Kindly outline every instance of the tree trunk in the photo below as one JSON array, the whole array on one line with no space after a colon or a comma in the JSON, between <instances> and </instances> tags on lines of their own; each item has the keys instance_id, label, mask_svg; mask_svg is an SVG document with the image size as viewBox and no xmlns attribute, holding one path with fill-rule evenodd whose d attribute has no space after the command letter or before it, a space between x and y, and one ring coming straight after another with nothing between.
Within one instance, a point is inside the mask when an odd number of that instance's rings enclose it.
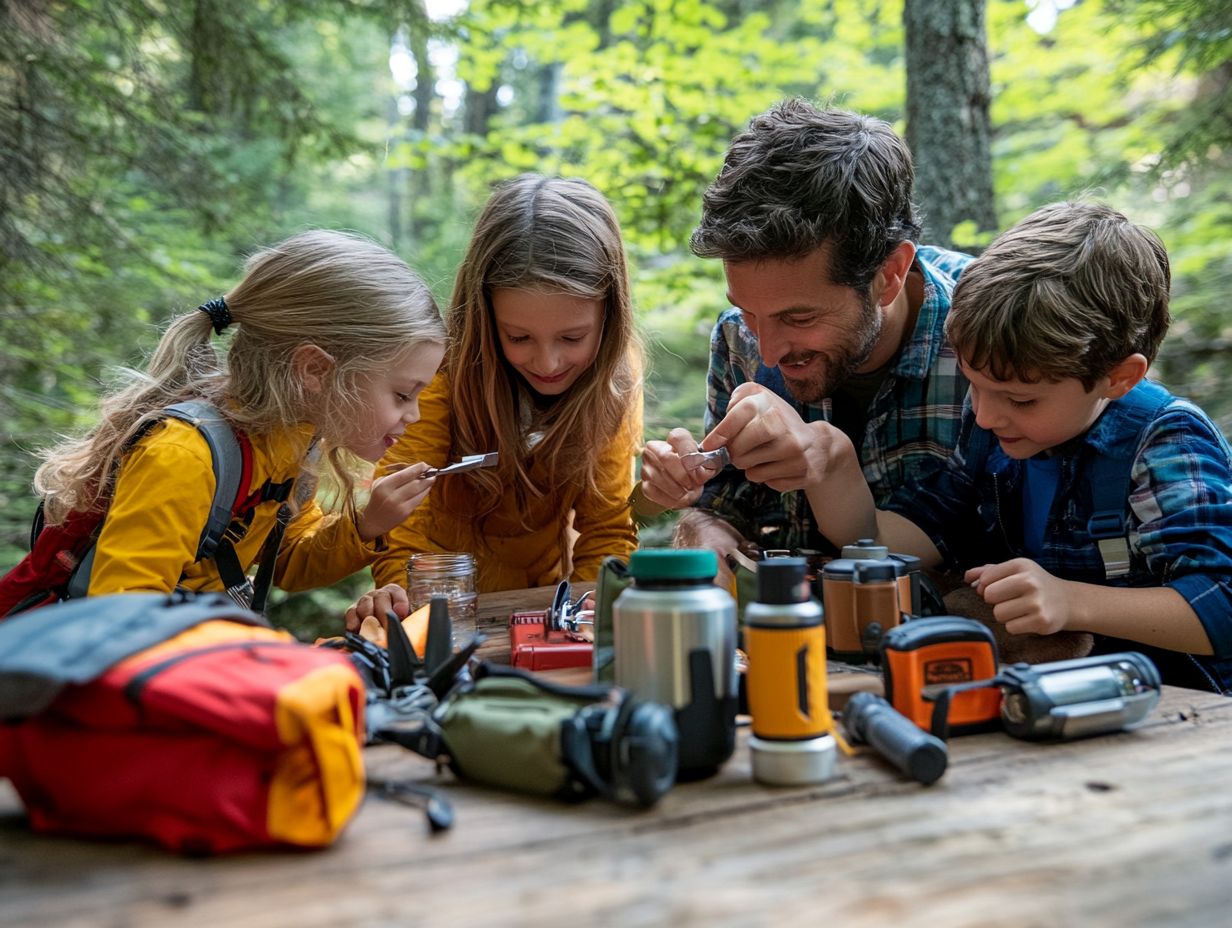
<instances>
[{"instance_id":1,"label":"tree trunk","mask_svg":"<svg viewBox=\"0 0 1232 928\"><path fill-rule=\"evenodd\" d=\"M497 99L497 92L499 88L499 78L494 78L489 87L481 91L468 84L466 87L463 105L464 114L463 123L465 132L486 137L491 116L495 114L498 108Z\"/></svg>"},{"instance_id":2,"label":"tree trunk","mask_svg":"<svg viewBox=\"0 0 1232 928\"><path fill-rule=\"evenodd\" d=\"M399 251L403 242L403 189L406 182L407 168L396 167L385 171L387 202L387 219L389 234L389 242L394 251ZM397 137L401 119L398 109L397 95L387 99L387 132L391 139Z\"/></svg>"},{"instance_id":3,"label":"tree trunk","mask_svg":"<svg viewBox=\"0 0 1232 928\"><path fill-rule=\"evenodd\" d=\"M952 240L955 225L972 220L980 231L994 231L997 225L991 167L989 106L990 88L983 0L906 0L904 9L907 85L907 139L916 163L916 195L923 212L927 242L945 247L965 244Z\"/></svg>"},{"instance_id":4,"label":"tree trunk","mask_svg":"<svg viewBox=\"0 0 1232 928\"><path fill-rule=\"evenodd\" d=\"M423 2L416 2L414 6L416 15L408 27L408 44L416 64L416 83L413 93L415 107L412 122L411 138L417 143L427 138L431 124L432 106L436 96L434 70L429 56L428 41L431 26ZM409 244L413 245L426 239L434 232L430 201L433 190L431 166L426 163L422 168L405 170L401 176L407 190L406 221L406 233Z\"/></svg>"}]
</instances>

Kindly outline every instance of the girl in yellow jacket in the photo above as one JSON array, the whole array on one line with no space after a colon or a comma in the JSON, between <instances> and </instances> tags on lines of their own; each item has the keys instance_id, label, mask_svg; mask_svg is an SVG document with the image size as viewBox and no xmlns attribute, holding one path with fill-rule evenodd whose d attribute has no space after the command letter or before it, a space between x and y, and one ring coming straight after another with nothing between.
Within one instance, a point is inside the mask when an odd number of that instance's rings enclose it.
<instances>
[{"instance_id":1,"label":"girl in yellow jacket","mask_svg":"<svg viewBox=\"0 0 1232 928\"><path fill-rule=\"evenodd\" d=\"M628 556L638 545L629 502L642 425L641 348L634 326L626 262L618 221L604 196L584 180L524 174L496 189L481 212L457 278L447 319L449 347L443 368L421 398L421 419L380 462L386 466L422 461L436 467L470 454L499 451L499 466L442 476L426 502L403 524L393 529L372 570L381 590L363 597L347 614L350 628L371 613L383 618L387 607L406 615L406 560L416 552L469 552L475 557L479 592L548 585L561 579L592 582L605 555Z\"/></svg>"},{"instance_id":2,"label":"girl in yellow jacket","mask_svg":"<svg viewBox=\"0 0 1232 928\"><path fill-rule=\"evenodd\" d=\"M35 477L49 523L56 524L73 512L105 512L89 582L89 595L126 591L217 590L224 588L214 561L194 561L214 492L215 478L206 439L189 423L159 417L164 407L187 399L203 399L213 404L252 445L252 476L246 492L301 476L311 446L319 442L320 464L339 485L340 511L325 514L312 498L317 466L311 463L293 492L299 509L288 527L274 568L274 583L291 590L327 585L369 564L382 546L384 534L407 518L428 492L434 480L422 476L427 465L409 467L375 482L366 508L355 511L350 457L376 462L418 417L417 398L439 367L444 351L444 325L428 289L403 261L370 240L337 232L312 230L256 253L247 263L244 279L229 293L173 320L156 348L146 373L102 402L101 422L84 436L51 449ZM242 569L255 564L281 504L271 499L229 530ZM235 328L226 357L215 352L210 338Z\"/></svg>"}]
</instances>

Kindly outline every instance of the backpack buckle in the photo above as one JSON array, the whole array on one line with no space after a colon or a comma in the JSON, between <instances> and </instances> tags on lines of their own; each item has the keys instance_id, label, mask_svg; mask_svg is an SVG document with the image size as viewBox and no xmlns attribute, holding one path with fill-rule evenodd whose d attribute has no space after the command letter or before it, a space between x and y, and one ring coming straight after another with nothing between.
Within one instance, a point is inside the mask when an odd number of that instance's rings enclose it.
<instances>
[{"instance_id":1,"label":"backpack buckle","mask_svg":"<svg viewBox=\"0 0 1232 928\"><path fill-rule=\"evenodd\" d=\"M245 610L250 609L255 592L252 582L246 577L242 583L236 584L226 588L225 593L234 603Z\"/></svg>"},{"instance_id":2,"label":"backpack buckle","mask_svg":"<svg viewBox=\"0 0 1232 928\"><path fill-rule=\"evenodd\" d=\"M1097 543L1104 566L1106 579L1111 579L1126 576L1130 569L1130 554L1129 547L1124 537L1099 539Z\"/></svg>"},{"instance_id":3,"label":"backpack buckle","mask_svg":"<svg viewBox=\"0 0 1232 928\"><path fill-rule=\"evenodd\" d=\"M1113 538L1117 536L1123 536L1125 532L1125 520L1122 514L1109 512L1094 513L1087 522L1087 532L1094 540Z\"/></svg>"},{"instance_id":4,"label":"backpack buckle","mask_svg":"<svg viewBox=\"0 0 1232 928\"><path fill-rule=\"evenodd\" d=\"M1092 540L1096 542L1104 566L1105 578L1110 579L1126 576L1130 569L1130 550L1125 536L1126 522L1124 517L1120 512L1105 512L1093 513L1087 524L1087 531Z\"/></svg>"}]
</instances>

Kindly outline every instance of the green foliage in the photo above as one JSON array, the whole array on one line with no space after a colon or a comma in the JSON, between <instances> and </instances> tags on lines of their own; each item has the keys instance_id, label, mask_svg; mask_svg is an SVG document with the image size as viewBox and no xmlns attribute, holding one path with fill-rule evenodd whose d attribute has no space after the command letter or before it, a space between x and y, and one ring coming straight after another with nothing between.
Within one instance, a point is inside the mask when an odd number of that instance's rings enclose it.
<instances>
[{"instance_id":1,"label":"green foliage","mask_svg":"<svg viewBox=\"0 0 1232 928\"><path fill-rule=\"evenodd\" d=\"M471 0L450 21L430 22L420 0L207 1L149 6L142 0L62 0L0 6L0 569L17 560L30 510L31 450L91 420L95 394L114 364L138 365L169 313L193 307L234 281L243 253L309 225L353 228L390 243L424 274L444 306L475 214L493 182L527 170L583 176L610 197L626 230L639 312L649 349L647 435L658 436L678 424L700 433L710 326L725 305L721 268L687 251L704 188L718 171L730 138L777 99L792 93L879 115L905 130L902 3L677 0ZM1022 0L988 0L995 182L1002 227L1047 201L1092 192L1160 232L1173 257L1175 323L1157 367L1166 382L1212 409L1227 430L1232 424L1232 396L1227 389L1232 328L1222 307L1232 282L1231 41L1224 0L1088 0L1063 11L1048 35L1030 29ZM390 39L403 26L413 49L433 51L433 86L399 87L389 71ZM336 590L290 597L277 608L302 625L310 615L333 615L365 580L362 575ZM957 239L982 248L987 239L959 226ZM456 52L455 75L442 51ZM444 93L456 77L461 97Z\"/></svg>"}]
</instances>

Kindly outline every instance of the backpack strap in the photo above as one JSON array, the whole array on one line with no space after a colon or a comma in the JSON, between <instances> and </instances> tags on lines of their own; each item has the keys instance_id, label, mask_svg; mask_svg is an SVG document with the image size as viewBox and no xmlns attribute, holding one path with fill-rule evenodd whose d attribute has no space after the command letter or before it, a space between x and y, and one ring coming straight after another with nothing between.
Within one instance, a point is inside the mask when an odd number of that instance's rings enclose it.
<instances>
[{"instance_id":1,"label":"backpack strap","mask_svg":"<svg viewBox=\"0 0 1232 928\"><path fill-rule=\"evenodd\" d=\"M258 612L262 611L282 537L293 514L287 503L297 482L295 478L276 483L267 479L261 487L251 493L246 492L252 480L253 453L251 444L245 432L234 429L214 404L201 400L188 400L165 407L157 417L152 417L128 444L133 444L163 418L174 418L192 425L205 439L210 452L215 481L215 488L206 522L202 529L194 561L213 560L229 597L239 606ZM268 500L282 503L276 521L266 538L259 561L257 587L249 578L235 550L235 543L245 535L246 525L233 532L233 524ZM65 585L64 599L79 599L87 595L96 548L92 537L86 549ZM41 504L32 529L32 545L43 527ZM319 442L309 451L311 461L319 454Z\"/></svg>"},{"instance_id":2,"label":"backpack strap","mask_svg":"<svg viewBox=\"0 0 1232 928\"><path fill-rule=\"evenodd\" d=\"M252 450L246 435L236 431L214 405L200 400L190 400L171 405L162 410L165 417L178 419L193 425L204 437L210 450L216 484L208 518L201 534L196 555L197 560L212 558L224 536L238 507L245 501L252 471Z\"/></svg>"},{"instance_id":3,"label":"backpack strap","mask_svg":"<svg viewBox=\"0 0 1232 928\"><path fill-rule=\"evenodd\" d=\"M188 400L165 407L158 416L147 421L129 442L130 448L158 422L165 418L177 419L193 425L205 439L211 455L212 468L215 476L215 489L206 523L202 530L194 560L214 558L232 520L232 514L244 500L252 469L252 451L246 436L236 431L213 404L200 400ZM78 599L87 595L97 545L92 543L69 579L65 593L65 599ZM235 565L235 570L228 570L222 581L228 588L247 585L247 580L232 550L230 559ZM246 606L248 601L235 599L238 604Z\"/></svg>"},{"instance_id":4,"label":"backpack strap","mask_svg":"<svg viewBox=\"0 0 1232 928\"><path fill-rule=\"evenodd\" d=\"M234 429L214 405L202 400L188 400L165 407L157 418L151 418L132 440L133 444L155 424L165 418L177 419L193 425L207 442L215 479L215 488L206 522L203 526L194 560L214 559L227 592L237 604L246 608L251 600L251 585L227 536L228 529L235 516L251 509L264 499L261 492L248 495L247 489L251 481L253 455L250 443L244 433ZM91 575L96 546L92 544L69 580L65 598L74 599L86 596ZM285 492L290 492L289 480Z\"/></svg>"},{"instance_id":5,"label":"backpack strap","mask_svg":"<svg viewBox=\"0 0 1232 928\"><path fill-rule=\"evenodd\" d=\"M1093 463L1091 480L1093 511L1087 523L1087 533L1097 544L1103 561L1106 580L1128 575L1130 563L1126 516L1130 473L1145 430L1175 398L1158 384L1143 380L1124 396L1116 401L1118 411L1125 420L1125 439L1098 453Z\"/></svg>"}]
</instances>

